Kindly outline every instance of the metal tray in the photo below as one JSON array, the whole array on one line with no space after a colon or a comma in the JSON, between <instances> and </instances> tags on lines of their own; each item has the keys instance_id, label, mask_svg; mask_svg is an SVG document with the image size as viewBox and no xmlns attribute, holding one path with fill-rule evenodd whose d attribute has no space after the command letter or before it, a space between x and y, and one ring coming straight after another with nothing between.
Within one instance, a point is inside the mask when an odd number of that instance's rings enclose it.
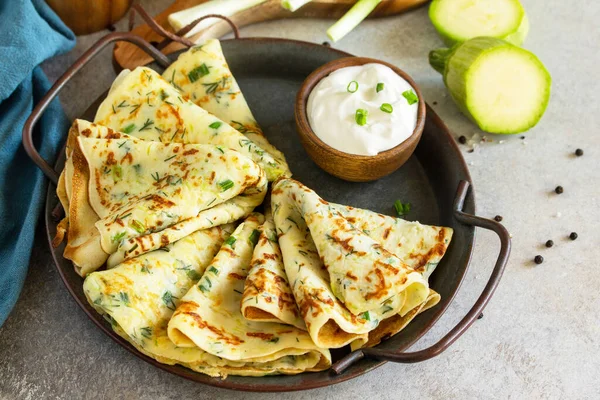
<instances>
[{"instance_id":1,"label":"metal tray","mask_svg":"<svg viewBox=\"0 0 600 400\"><path fill-rule=\"evenodd\" d=\"M327 174L316 166L301 147L294 125L294 97L303 80L315 69L332 60L351 55L328 47L305 42L267 38L222 40L223 51L257 119L272 143L285 154L295 178L306 184L327 200L393 215L393 202L398 199L414 204L409 219L424 223L453 227L454 235L447 253L430 279L430 286L442 295L438 305L415 318L404 330L375 347L351 352L345 348L332 351L334 364L329 371L288 376L245 377L231 376L225 379L214 378L177 366L164 365L138 352L127 342L112 331L111 327L87 302L82 289L83 279L76 274L70 261L62 257L64 245L52 250L57 268L69 292L92 321L110 337L135 355L164 370L201 383L230 389L252 391L286 391L303 390L331 385L354 378L381 366L387 361L406 363L420 362L436 356L446 349L474 322L490 299L499 282L510 252L510 237L504 226L494 221L475 216L475 198L468 169L456 144L445 125L431 108L427 108L426 125L420 142L414 154L405 165L391 175L372 183L349 183ZM495 267L483 292L467 315L445 336L432 346L418 352L404 352L428 331L448 308L461 284L471 258L476 226L496 232L500 238L501 248ZM142 39L129 33L112 33L103 38L85 53L55 84L34 110L24 127L23 140L26 151L52 182L57 183L57 174L64 166L64 151L60 154L54 169L41 158L33 146L32 136L34 125L50 102L70 78L108 44L121 40L135 43L155 58L154 67L160 71L172 61ZM54 185L50 185L46 198L45 217L49 242L54 236L58 219L52 214L58 203ZM104 99L101 95L81 118L92 120L99 103Z\"/></svg>"}]
</instances>

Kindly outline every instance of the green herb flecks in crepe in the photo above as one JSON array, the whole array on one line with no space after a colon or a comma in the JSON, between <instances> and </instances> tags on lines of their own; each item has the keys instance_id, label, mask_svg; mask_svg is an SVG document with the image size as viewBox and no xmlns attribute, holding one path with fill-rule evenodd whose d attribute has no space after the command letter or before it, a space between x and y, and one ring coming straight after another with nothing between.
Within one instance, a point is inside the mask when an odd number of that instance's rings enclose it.
<instances>
[{"instance_id":1,"label":"green herb flecks in crepe","mask_svg":"<svg viewBox=\"0 0 600 400\"><path fill-rule=\"evenodd\" d=\"M441 259L450 241L452 229L433 227L386 216L369 211L325 202L310 190L293 180L285 179L277 182L273 190L272 205L287 277L301 314L314 341L320 346L337 347L350 343L357 348L379 335L385 327L386 333L395 334L411 320L406 317L413 309L423 310L435 304L440 298L431 295L429 288L424 291L411 289L383 295L373 309L350 312L345 301L339 298L332 289L341 274L341 268L348 268L341 281L343 291L359 283L356 292L370 291L368 281L360 283L362 271L368 253L354 246L354 237L341 238L344 225L340 218L352 226L347 228L357 237L367 237L372 240L376 250L380 255L387 254L383 262L387 263L396 256L406 263L406 273L411 274L413 270L423 278L411 277L423 283ZM329 233L313 226L318 219L323 227L329 227ZM387 277L379 277L370 281L383 283ZM379 322L387 319L393 320L378 328ZM337 249L327 248L332 241ZM374 267L379 264L367 262Z\"/></svg>"},{"instance_id":2,"label":"green herb flecks in crepe","mask_svg":"<svg viewBox=\"0 0 600 400\"><path fill-rule=\"evenodd\" d=\"M288 360L290 365L274 372L289 374L326 369L331 363L329 351L316 346L306 332L290 326L276 323L249 321L244 318L240 309L245 280L249 270L255 243L253 239L265 218L260 214L251 214L231 235L236 238L234 246L225 243L197 284L193 286L181 300L168 325L168 336L178 347L191 348L199 348L209 353L231 361L261 363ZM310 363L300 368L294 365L295 358Z\"/></svg>"},{"instance_id":3,"label":"green herb flecks in crepe","mask_svg":"<svg viewBox=\"0 0 600 400\"><path fill-rule=\"evenodd\" d=\"M261 148L277 159L286 176L291 175L283 154L269 143L255 119L243 95L239 86L231 72L222 51L220 43L217 39L211 39L183 53L163 73L164 78L182 91L191 101L232 126Z\"/></svg>"},{"instance_id":4,"label":"green herb flecks in crepe","mask_svg":"<svg viewBox=\"0 0 600 400\"><path fill-rule=\"evenodd\" d=\"M249 320L267 322L278 322L291 325L306 331L306 326L301 316L287 278L280 248L278 242L274 223L270 211L266 215L266 220L261 227L257 244L254 250L249 273L244 286L241 308L244 317Z\"/></svg>"},{"instance_id":5,"label":"green herb flecks in crepe","mask_svg":"<svg viewBox=\"0 0 600 400\"><path fill-rule=\"evenodd\" d=\"M89 166L90 176L90 204L101 219L95 224L102 237L102 249L109 254L115 253L120 243L113 240L115 236L126 232L120 241L159 231L188 219L196 217L200 212L219 205L256 186L261 180L262 171L256 163L234 151L219 152L215 146L192 144L164 143L127 139L95 139L79 137L79 145ZM120 171L118 180L108 171L113 171L118 167ZM142 254L145 249L137 248L133 255Z\"/></svg>"},{"instance_id":6,"label":"green herb flecks in crepe","mask_svg":"<svg viewBox=\"0 0 600 400\"><path fill-rule=\"evenodd\" d=\"M118 131L127 129L130 135L145 140L194 144L205 144L220 145L238 151L256 162L266 171L268 178L272 180L288 173L287 165L275 158L271 154L228 124L187 99L187 97L153 70L143 67L139 67L132 71L124 71L115 80L107 97L100 106L96 114L95 122ZM189 73L197 84L212 74L214 69L207 65L205 69L200 63L200 70L191 69L187 70L185 79L189 80ZM208 75L203 75L206 70L210 71ZM217 123L221 124L216 128Z\"/></svg>"},{"instance_id":7,"label":"green herb flecks in crepe","mask_svg":"<svg viewBox=\"0 0 600 400\"><path fill-rule=\"evenodd\" d=\"M249 214L265 197L267 185L266 176L257 164L239 153L216 146L188 144L176 144L142 141L89 122L78 120L73 125L67 145L69 157L58 188L61 200L68 211L66 220L69 233L65 256L74 262L77 272L84 275L100 267L110 255L108 266L113 266L129 258L162 247L196 231L232 222ZM55 246L62 240L66 229L56 235ZM225 181L228 190L222 190Z\"/></svg>"},{"instance_id":8,"label":"green herb flecks in crepe","mask_svg":"<svg viewBox=\"0 0 600 400\"><path fill-rule=\"evenodd\" d=\"M261 376L277 373L297 373L314 368L316 355L312 354L275 358L269 361L233 361L207 352L197 347L177 347L167 336L167 325L175 310L191 287L197 284L200 277L206 272L219 273L211 263L224 240L233 230L232 224L196 232L167 247L168 251L154 251L127 261L113 269L90 274L84 282L84 292L90 304L109 321L116 332L142 353L164 364L179 364L198 372L212 376L224 378L228 375ZM327 367L329 363L324 363L323 368ZM223 346L231 345L224 342Z\"/></svg>"}]
</instances>

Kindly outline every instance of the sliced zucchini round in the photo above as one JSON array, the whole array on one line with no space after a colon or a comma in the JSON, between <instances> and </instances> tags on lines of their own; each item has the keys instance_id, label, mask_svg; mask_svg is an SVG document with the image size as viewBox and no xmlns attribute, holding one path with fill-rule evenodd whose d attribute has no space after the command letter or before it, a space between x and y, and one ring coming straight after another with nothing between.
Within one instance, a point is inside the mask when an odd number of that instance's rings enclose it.
<instances>
[{"instance_id":1,"label":"sliced zucchini round","mask_svg":"<svg viewBox=\"0 0 600 400\"><path fill-rule=\"evenodd\" d=\"M529 29L529 23L524 9L519 0L433 0L429 9L429 16L434 26L446 44L450 46L480 36L487 36L502 39L519 46L523 43Z\"/></svg>"},{"instance_id":2,"label":"sliced zucchini round","mask_svg":"<svg viewBox=\"0 0 600 400\"><path fill-rule=\"evenodd\" d=\"M430 64L442 74L452 97L462 111L484 131L492 133L513 134L525 131L536 125L543 115L549 100L551 88L551 76L540 60L530 52L500 39L488 37L480 37L465 42L450 49L438 49L430 53Z\"/></svg>"}]
</instances>

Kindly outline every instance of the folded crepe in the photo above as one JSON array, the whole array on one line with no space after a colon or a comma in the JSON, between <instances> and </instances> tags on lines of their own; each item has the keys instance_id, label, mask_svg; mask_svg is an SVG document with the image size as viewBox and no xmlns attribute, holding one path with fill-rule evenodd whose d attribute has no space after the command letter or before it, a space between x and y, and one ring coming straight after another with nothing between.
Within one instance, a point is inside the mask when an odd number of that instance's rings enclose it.
<instances>
[{"instance_id":1,"label":"folded crepe","mask_svg":"<svg viewBox=\"0 0 600 400\"><path fill-rule=\"evenodd\" d=\"M125 70L118 77L113 84L106 99L100 104L95 118L95 122L121 132L146 140L158 140L162 142L170 142L219 145L238 151L258 163L266 172L270 181L289 173L288 165L277 160L267 151L223 121L185 98L183 94L154 71L145 67L139 67L132 71Z\"/></svg>"},{"instance_id":2,"label":"folded crepe","mask_svg":"<svg viewBox=\"0 0 600 400\"><path fill-rule=\"evenodd\" d=\"M82 275L100 267L112 253L109 263L112 267L124 260L167 245L195 231L231 222L248 215L263 199L266 192L267 180L263 170L253 161L237 152L217 146L144 141L113 131L108 128L79 121L77 127L80 132L71 158L75 171L71 187L71 199L69 206L69 227L82 227L81 233L70 234L67 248L72 247L79 251L71 258ZM85 211L83 215L73 212L75 204ZM69 162L64 175L68 178ZM80 153L80 163L76 157Z\"/></svg>"},{"instance_id":3,"label":"folded crepe","mask_svg":"<svg viewBox=\"0 0 600 400\"><path fill-rule=\"evenodd\" d=\"M428 260L424 265L437 265L450 239L452 231L447 228L423 226L417 223L410 223L368 211L327 203L309 189L292 179L282 179L275 184L272 195L272 205L287 278L309 332L317 345L332 348L352 343L353 347L359 347L372 340L394 334L401 329L419 312L437 303L439 297L430 290L423 274L401 261L406 253L416 255L412 260L414 266ZM373 288L389 288L372 309L360 313L352 312L344 298L337 297L333 282L341 277L341 291L354 287L358 293L377 293ZM420 231L421 237L407 239L419 245L410 250L402 245L408 241L401 232ZM431 236L442 238L443 250L441 256L430 250ZM404 283L393 290L393 281L401 274L406 276L399 281ZM359 227L361 231L343 217L343 213ZM381 326L380 322L387 319L394 321ZM378 268L390 270L377 273ZM393 277L391 282L385 281L388 276ZM390 248L402 256L391 253ZM278 281L279 289L285 285ZM384 264L392 264L393 270ZM374 274L364 273L370 269Z\"/></svg>"},{"instance_id":4,"label":"folded crepe","mask_svg":"<svg viewBox=\"0 0 600 400\"><path fill-rule=\"evenodd\" d=\"M246 281L242 303L242 311L245 318L250 320L278 322L290 324L302 329L307 329L301 316L287 277L274 225L267 216L259 242L256 247L249 274ZM395 254L426 278L429 277L445 253L452 236L452 229L426 225L384 215L368 210L330 203L332 207L347 219L356 228L361 230L379 243L387 250ZM367 346L377 345L383 337L389 337L399 332L418 314L436 305L441 297L431 288L426 300L403 316L397 314L382 321L374 330L369 333Z\"/></svg>"},{"instance_id":5,"label":"folded crepe","mask_svg":"<svg viewBox=\"0 0 600 400\"><path fill-rule=\"evenodd\" d=\"M450 243L453 232L453 228L432 226L422 224L388 216L363 209L345 206L331 203L332 207L352 224L356 228L366 233L380 243L384 248L397 256L413 269L422 274L425 279L429 278L443 257ZM351 343L352 350L362 347L371 347L396 334L406 327L417 315L437 305L442 297L430 287L426 300L404 315L396 314L383 319L375 329L369 333L367 343L362 344L358 342Z\"/></svg>"},{"instance_id":6,"label":"folded crepe","mask_svg":"<svg viewBox=\"0 0 600 400\"><path fill-rule=\"evenodd\" d=\"M285 362L286 366L273 372L291 374L307 371L317 371L329 368L331 361L329 350L316 346L306 332L291 326L277 323L249 321L244 318L240 309L240 303L254 248L260 236L260 226L264 219L262 215L254 213L246 219L226 241L197 284L193 286L181 300L168 325L168 336L176 346L188 348L200 348L206 352L225 359L238 362L271 363ZM301 361L301 366L295 364Z\"/></svg>"},{"instance_id":7,"label":"folded crepe","mask_svg":"<svg viewBox=\"0 0 600 400\"><path fill-rule=\"evenodd\" d=\"M209 39L201 45L196 46L181 54L165 71L162 76L183 93L194 103L229 124L276 158L283 167L287 168L284 155L272 145L268 141L255 119L245 99L235 78L231 72L218 39Z\"/></svg>"},{"instance_id":8,"label":"folded crepe","mask_svg":"<svg viewBox=\"0 0 600 400\"><path fill-rule=\"evenodd\" d=\"M382 245L385 249L399 257L404 262L427 278L431 275L444 255L450 243L453 232L453 228L426 225L388 216L363 209L330 203L331 207L347 220L357 229L365 233Z\"/></svg>"},{"instance_id":9,"label":"folded crepe","mask_svg":"<svg viewBox=\"0 0 600 400\"><path fill-rule=\"evenodd\" d=\"M265 221L261 229L261 234L255 248L248 275L245 282L241 305L242 314L248 320L267 322L277 322L291 325L306 331L306 326L301 316L287 278L274 224L271 213L267 212Z\"/></svg>"},{"instance_id":10,"label":"folded crepe","mask_svg":"<svg viewBox=\"0 0 600 400\"><path fill-rule=\"evenodd\" d=\"M74 262L75 270L82 276L98 268L105 263L109 255L101 247L100 238L94 224L99 220L98 215L91 206L89 200L89 182L90 176L87 162L79 146L78 140L80 136L106 139L119 138L123 135L108 128L97 126L86 121L78 119L74 121L69 131L66 146L66 159L65 166L59 178L57 194L65 212L65 218L59 223L53 244L56 248L63 240L66 233L67 241L64 252L64 257Z\"/></svg>"},{"instance_id":11,"label":"folded crepe","mask_svg":"<svg viewBox=\"0 0 600 400\"><path fill-rule=\"evenodd\" d=\"M197 347L178 347L167 337L167 324L174 311L187 291L198 281L223 243L235 228L232 224L196 232L160 250L154 251L127 261L113 269L91 273L84 282L84 292L90 304L109 321L116 332L144 354L166 364L180 364L195 371L218 377L225 377L229 374L234 375L261 376L285 370L303 371L307 364L307 357L295 356L264 362L255 362L233 361L206 352Z\"/></svg>"}]
</instances>

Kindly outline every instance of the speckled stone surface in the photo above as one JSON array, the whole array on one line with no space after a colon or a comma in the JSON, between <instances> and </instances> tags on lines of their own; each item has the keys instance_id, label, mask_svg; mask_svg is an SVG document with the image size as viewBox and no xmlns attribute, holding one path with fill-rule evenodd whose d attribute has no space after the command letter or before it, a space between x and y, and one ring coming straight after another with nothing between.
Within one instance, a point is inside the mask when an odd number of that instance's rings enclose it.
<instances>
[{"instance_id":1,"label":"speckled stone surface","mask_svg":"<svg viewBox=\"0 0 600 400\"><path fill-rule=\"evenodd\" d=\"M155 368L128 353L99 331L71 299L55 269L40 225L25 287L14 311L0 331L0 399L90 398L161 399L350 399L481 399L496 398L585 399L600 398L600 265L600 237L597 226L600 219L600 113L599 79L600 5L597 1L524 0L532 26L525 46L537 54L553 75L553 95L545 117L525 138L484 135L492 141L481 143L472 154L462 147L474 180L479 215L490 217L500 214L513 237L513 252L503 280L483 317L443 355L426 362L412 365L386 365L372 373L332 387L291 394L249 394L218 389L190 382ZM384 59L406 70L422 88L425 97L457 136L483 135L458 110L447 95L439 75L427 65L427 52L441 44L428 20L425 7L401 16L366 22L334 47L356 54ZM486 232L478 232L473 261L461 291L447 313L415 348L431 344L461 319L485 284L499 247L496 237ZM61 98L70 117L78 116L114 79L109 50L95 63L82 71ZM274 36L323 43L328 20L299 20L264 23L242 29L243 36ZM69 54L54 59L43 66L53 80L103 33L79 38L77 47ZM168 1L144 1L150 11L159 11ZM545 256L542 266L532 262L536 253ZM569 232L577 230L579 237L575 242L568 239ZM553 191L556 185L564 186L564 194L556 195ZM574 157L575 148L585 149L584 157ZM554 248L543 247L547 239L554 239Z\"/></svg>"}]
</instances>

